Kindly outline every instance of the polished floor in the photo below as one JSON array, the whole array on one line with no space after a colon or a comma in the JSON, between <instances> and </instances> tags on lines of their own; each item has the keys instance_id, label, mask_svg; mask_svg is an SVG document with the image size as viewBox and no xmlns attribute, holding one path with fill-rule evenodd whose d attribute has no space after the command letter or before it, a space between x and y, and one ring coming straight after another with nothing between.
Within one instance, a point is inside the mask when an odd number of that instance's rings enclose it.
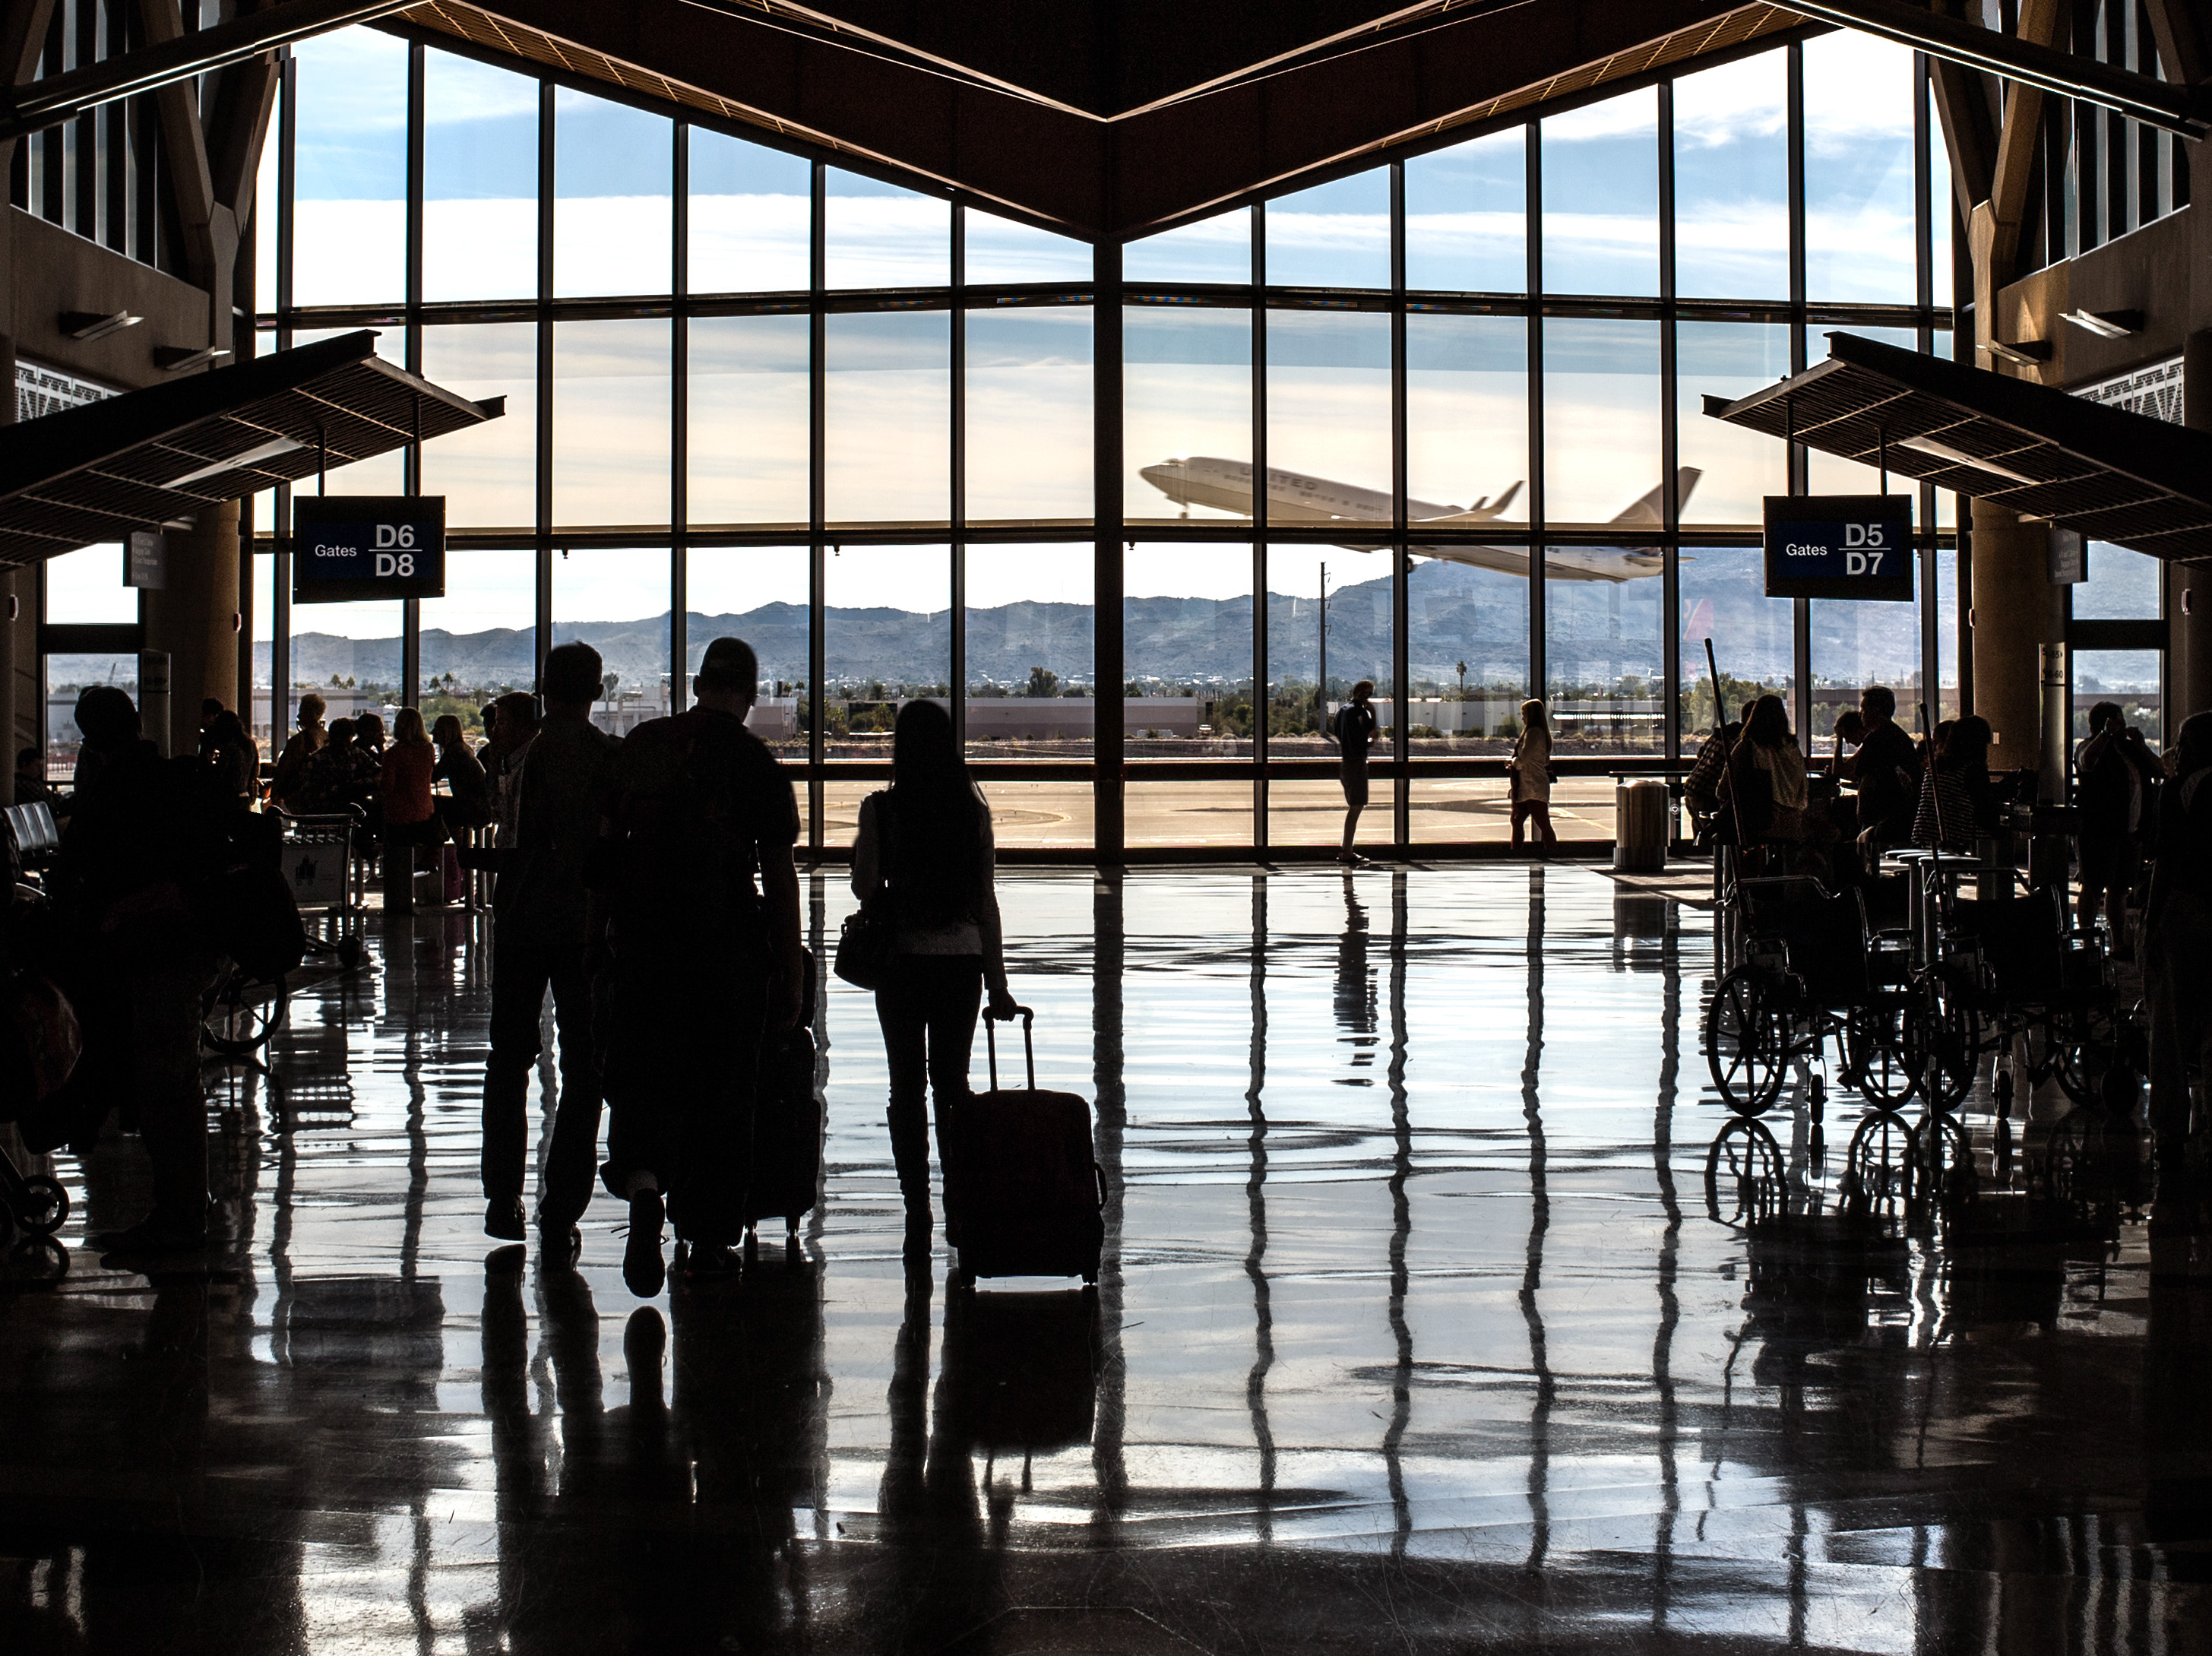
<instances>
[{"instance_id":1,"label":"polished floor","mask_svg":"<svg viewBox=\"0 0 2212 1656\"><path fill-rule=\"evenodd\" d=\"M962 1295L903 1282L871 1003L838 984L824 998L828 1190L792 1258L773 1244L745 1279L696 1282L641 1306L621 1284L617 1212L594 1209L574 1270L482 1236L474 1129L491 964L483 921L458 914L368 921L368 965L301 992L268 1068L208 1069L232 1243L207 1267L146 1277L105 1267L82 1238L136 1212L144 1178L133 1143L58 1166L77 1201L66 1258L19 1250L0 1312L0 1652L1402 1652L1525 1651L2203 1652L2212 1648L2212 1294L2191 1238L2160 1235L2125 1202L2030 1201L2037 1123L2002 1157L1980 1099L1981 1198L1949 1214L1839 1200L1848 1100L1832 1101L1823 1155L1804 1111L1777 1127L1790 1183L1781 1200L1705 1171L1723 1117L1697 1046L1714 937L1695 880L1633 886L1587 867L1498 865L1359 872L1020 872L1001 886L1017 991L1037 1009L1040 1081L1091 1096L1109 1181L1108 1263L1095 1304L1046 1283ZM812 886L817 940L832 939L849 901L834 874Z\"/></svg>"}]
</instances>

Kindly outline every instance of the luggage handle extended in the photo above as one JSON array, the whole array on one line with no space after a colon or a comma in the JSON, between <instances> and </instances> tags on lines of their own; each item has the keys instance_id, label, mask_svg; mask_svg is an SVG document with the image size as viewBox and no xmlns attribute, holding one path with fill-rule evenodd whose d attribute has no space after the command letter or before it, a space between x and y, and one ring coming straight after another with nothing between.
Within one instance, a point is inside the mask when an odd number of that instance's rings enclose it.
<instances>
[{"instance_id":1,"label":"luggage handle extended","mask_svg":"<svg viewBox=\"0 0 2212 1656\"><path fill-rule=\"evenodd\" d=\"M1028 1073L1028 1091L1036 1091L1034 1056L1033 1032L1034 1014L1031 1008L1017 1005L1013 1013L1022 1020ZM994 1092L999 1090L994 1025L995 1021L987 1012L983 1020L986 1030L991 1088Z\"/></svg>"}]
</instances>

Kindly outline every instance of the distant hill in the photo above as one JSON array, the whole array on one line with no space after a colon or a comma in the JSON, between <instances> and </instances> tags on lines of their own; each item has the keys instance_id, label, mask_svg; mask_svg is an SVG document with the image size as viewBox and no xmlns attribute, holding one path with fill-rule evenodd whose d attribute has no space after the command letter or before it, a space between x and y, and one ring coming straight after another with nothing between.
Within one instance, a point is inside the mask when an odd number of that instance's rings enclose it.
<instances>
[{"instance_id":1,"label":"distant hill","mask_svg":"<svg viewBox=\"0 0 2212 1656\"><path fill-rule=\"evenodd\" d=\"M1520 580L1439 561L1416 564L1408 586L1409 651L1415 685L1452 685L1464 660L1469 685L1516 682L1525 669L1528 592ZM1654 578L1624 583L1555 582L1547 586L1547 646L1553 677L1595 685L1661 675L1660 581ZM1130 677L1182 684L1236 683L1251 673L1251 600L1138 596L1125 600L1125 656ZM1019 602L969 612L967 650L971 683L1023 684L1041 666L1069 685L1092 683L1093 614L1087 605ZM947 679L950 616L886 608L831 608L825 618L830 682L920 685ZM1908 606L1817 605L1814 659L1823 676L1905 679L1917 667L1917 609ZM1710 621L1724 673L1778 684L1792 673L1787 612L1750 587L1714 594ZM476 689L528 688L532 673L533 636L529 629L495 629L467 635L428 629L422 636L422 671ZM809 629L805 606L778 602L739 614L689 614L686 631L690 668L714 636L735 634L754 645L767 678L800 684L805 679ZM1390 657L1391 594L1388 577L1343 588L1329 601L1329 664L1332 678L1383 677ZM625 684L656 683L666 670L670 616L556 625L554 641L590 642ZM294 637L295 680L323 683L333 676L396 685L400 667L398 638L356 640L308 631ZM1267 596L1271 679L1312 683L1318 651L1316 600L1273 592ZM1701 673L1702 647L1692 639L1683 648L1685 676ZM266 672L270 646L261 643L256 661Z\"/></svg>"}]
</instances>

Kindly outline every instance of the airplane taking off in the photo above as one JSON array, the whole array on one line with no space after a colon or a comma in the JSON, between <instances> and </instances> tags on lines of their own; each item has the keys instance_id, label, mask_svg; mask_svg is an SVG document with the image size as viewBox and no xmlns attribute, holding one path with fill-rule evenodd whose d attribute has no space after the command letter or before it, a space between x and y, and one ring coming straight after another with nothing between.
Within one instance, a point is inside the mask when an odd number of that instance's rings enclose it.
<instances>
[{"instance_id":1,"label":"airplane taking off","mask_svg":"<svg viewBox=\"0 0 2212 1656\"><path fill-rule=\"evenodd\" d=\"M1389 494L1270 467L1267 478L1271 523L1357 523L1364 527L1390 520ZM1140 476L1186 511L1194 503L1249 516L1253 503L1251 465L1209 456L1173 459L1141 469ZM1547 549L1543 566L1547 579L1621 581L1661 575L1665 560L1658 548L1553 546ZM1517 480L1496 498L1481 497L1471 508L1408 499L1408 522L1472 527L1497 521L1518 494L1522 485ZM1496 545L1411 545L1410 553L1527 577L1529 562L1525 550ZM1656 487L1609 521L1613 525L1656 529L1663 526L1662 485ZM1680 500L1686 505L1703 472L1685 466L1677 471ZM1383 550L1372 543L1345 542L1346 549L1364 551Z\"/></svg>"}]
</instances>

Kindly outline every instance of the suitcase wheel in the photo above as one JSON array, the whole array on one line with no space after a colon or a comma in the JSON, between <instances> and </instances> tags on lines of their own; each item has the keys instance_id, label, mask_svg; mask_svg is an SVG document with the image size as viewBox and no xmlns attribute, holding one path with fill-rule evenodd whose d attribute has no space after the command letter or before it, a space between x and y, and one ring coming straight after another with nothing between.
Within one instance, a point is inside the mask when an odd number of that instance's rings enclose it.
<instances>
[{"instance_id":1,"label":"suitcase wheel","mask_svg":"<svg viewBox=\"0 0 2212 1656\"><path fill-rule=\"evenodd\" d=\"M1097 1275L1095 1269L1082 1273L1082 1281L1087 1288L1096 1288Z\"/></svg>"},{"instance_id":2,"label":"suitcase wheel","mask_svg":"<svg viewBox=\"0 0 2212 1656\"><path fill-rule=\"evenodd\" d=\"M973 1290L976 1278L974 1271L963 1266L955 1268L951 1274L952 1286L963 1290Z\"/></svg>"}]
</instances>

